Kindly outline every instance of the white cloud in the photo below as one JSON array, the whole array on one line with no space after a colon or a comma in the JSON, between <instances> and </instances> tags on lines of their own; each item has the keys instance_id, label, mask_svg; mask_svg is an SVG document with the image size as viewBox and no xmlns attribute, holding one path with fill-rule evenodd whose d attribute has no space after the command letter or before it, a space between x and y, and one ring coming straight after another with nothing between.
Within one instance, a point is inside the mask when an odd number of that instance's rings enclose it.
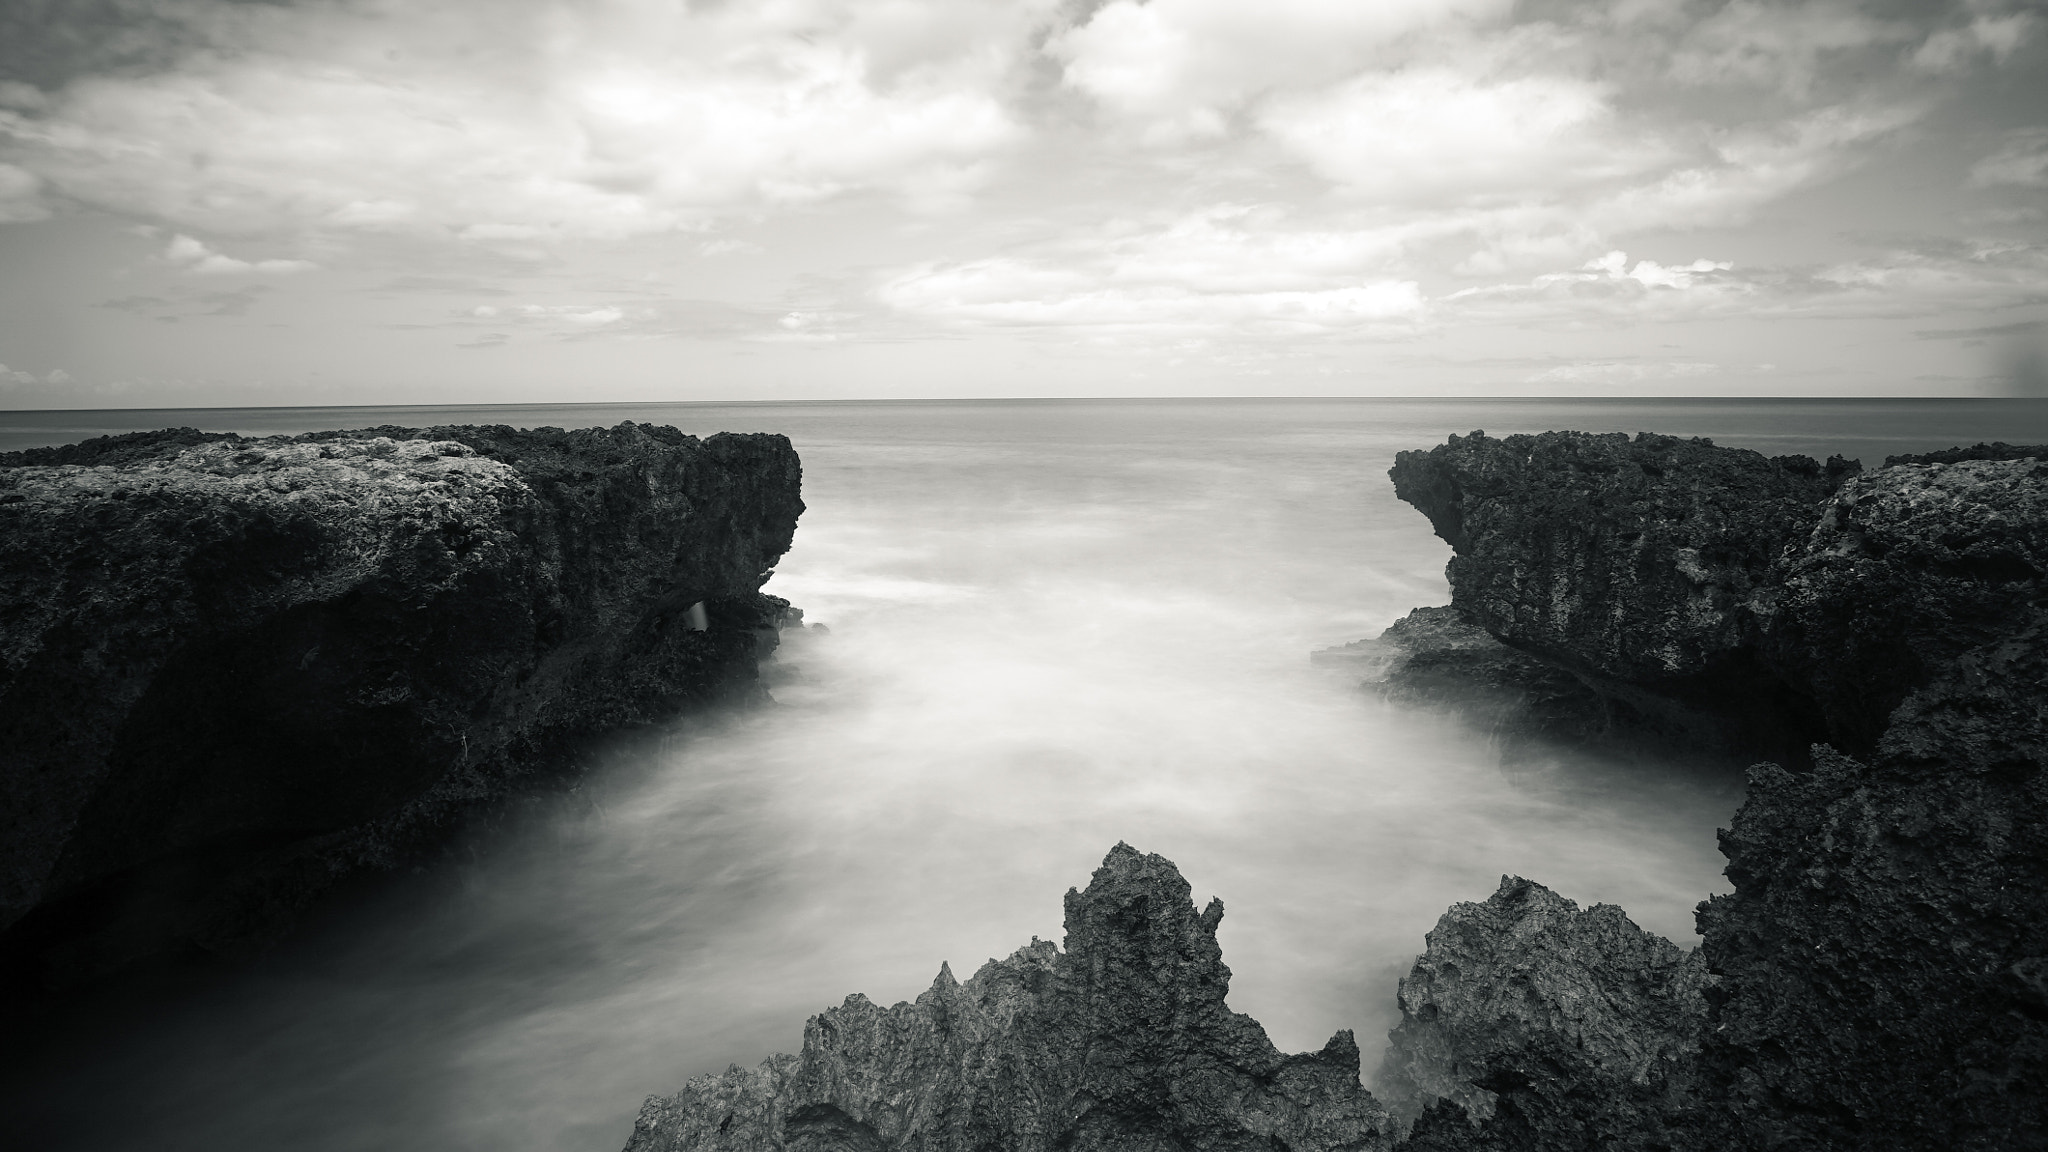
<instances>
[{"instance_id":1,"label":"white cloud","mask_svg":"<svg viewBox=\"0 0 2048 1152\"><path fill-rule=\"evenodd\" d=\"M906 0L883 6L828 0L693 6L638 0L585 4L540 0L424 6L375 0L367 4L242 13L212 30L223 46L158 75L86 77L31 111L0 111L0 134L14 138L14 160L84 202L222 233L313 225L349 229L449 231L475 239L629 235L694 226L736 206L809 202L874 187L929 208L957 204L1020 131L1001 99L1042 5Z\"/></svg>"},{"instance_id":2,"label":"white cloud","mask_svg":"<svg viewBox=\"0 0 2048 1152\"><path fill-rule=\"evenodd\" d=\"M255 273L277 275L298 273L317 269L318 265L304 260L272 258L254 261L247 261L223 255L188 235L176 234L164 251L164 259L188 272L201 275Z\"/></svg>"},{"instance_id":3,"label":"white cloud","mask_svg":"<svg viewBox=\"0 0 2048 1152\"><path fill-rule=\"evenodd\" d=\"M1583 319L1662 318L1723 312L1753 304L1759 288L1751 278L1733 275L1733 262L1699 259L1688 264L1668 266L1643 258L1630 267L1626 254L1617 249L1572 271L1543 274L1521 284L1497 284L1459 290L1447 295L1440 304L1455 314L1477 319L1531 319L1541 316Z\"/></svg>"},{"instance_id":4,"label":"white cloud","mask_svg":"<svg viewBox=\"0 0 2048 1152\"><path fill-rule=\"evenodd\" d=\"M2036 128L2017 133L1999 150L1977 162L1970 170L1969 183L1975 187L2011 186L2026 188L2048 187L2048 129Z\"/></svg>"},{"instance_id":5,"label":"white cloud","mask_svg":"<svg viewBox=\"0 0 2048 1152\"><path fill-rule=\"evenodd\" d=\"M1825 58L1877 45L1893 44L1914 38L1911 26L1866 15L1858 5L1840 0L1785 5L1735 0L1688 30L1668 69L1672 78L1690 84L1774 87L1793 93L1805 93L1813 84Z\"/></svg>"},{"instance_id":6,"label":"white cloud","mask_svg":"<svg viewBox=\"0 0 2048 1152\"><path fill-rule=\"evenodd\" d=\"M1611 232L1656 228L1696 228L1741 223L1760 206L1844 169L1858 158L1857 148L1915 122L1923 111L1912 105L1877 106L1839 105L1818 109L1781 123L1729 132L1714 147L1714 162L1678 168L1652 182L1614 192L1591 203L1583 215Z\"/></svg>"},{"instance_id":7,"label":"white cloud","mask_svg":"<svg viewBox=\"0 0 2048 1152\"><path fill-rule=\"evenodd\" d=\"M1965 27L1937 30L1917 49L1912 58L1915 65L1933 72L1953 72L1987 55L1995 63L2002 64L2030 38L2039 26L2039 19L2030 12L2019 11L1976 15Z\"/></svg>"},{"instance_id":8,"label":"white cloud","mask_svg":"<svg viewBox=\"0 0 2048 1152\"><path fill-rule=\"evenodd\" d=\"M1401 229L1341 231L1292 228L1281 211L1254 206L1220 205L1151 226L1122 221L1071 236L1027 254L909 268L879 288L881 300L898 312L956 324L1174 331L1208 325L1241 331L1312 334L1377 334L1410 330L1424 319L1424 301L1417 282L1390 271L1407 238Z\"/></svg>"},{"instance_id":9,"label":"white cloud","mask_svg":"<svg viewBox=\"0 0 2048 1152\"><path fill-rule=\"evenodd\" d=\"M1489 195L1528 198L1549 189L1591 182L1642 168L1654 158L1653 150L1618 144L1605 130L1613 115L1601 86L1565 76L1526 76L1487 82L1446 66L1363 74L1324 91L1278 98L1261 112L1260 125L1325 177L1363 195L1387 199L1451 198L1457 200Z\"/></svg>"},{"instance_id":10,"label":"white cloud","mask_svg":"<svg viewBox=\"0 0 2048 1152\"><path fill-rule=\"evenodd\" d=\"M39 378L32 372L10 368L0 363L0 388L7 388L38 385L62 386L72 380L71 374L62 369L56 369Z\"/></svg>"},{"instance_id":11,"label":"white cloud","mask_svg":"<svg viewBox=\"0 0 2048 1152\"><path fill-rule=\"evenodd\" d=\"M1046 51L1064 63L1063 80L1114 114L1138 123L1155 142L1219 135L1238 106L1267 90L1325 84L1371 64L1373 51L1410 33L1448 23L1505 15L1509 0L1270 0L1254 5L1231 0L1114 0L1097 9L1084 24L1060 32L1049 41Z\"/></svg>"}]
</instances>

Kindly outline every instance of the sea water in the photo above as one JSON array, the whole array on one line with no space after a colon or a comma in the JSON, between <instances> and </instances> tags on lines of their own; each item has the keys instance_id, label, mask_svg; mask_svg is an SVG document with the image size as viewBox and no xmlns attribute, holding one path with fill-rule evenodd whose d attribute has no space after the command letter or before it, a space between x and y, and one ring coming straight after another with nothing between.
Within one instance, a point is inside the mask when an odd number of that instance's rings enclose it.
<instances>
[{"instance_id":1,"label":"sea water","mask_svg":"<svg viewBox=\"0 0 2048 1152\"><path fill-rule=\"evenodd\" d=\"M803 456L807 513L769 586L826 627L791 636L773 669L773 707L697 717L611 742L584 783L429 868L335 902L271 955L227 971L112 988L14 1045L0 1107L34 1147L180 1152L203 1149L610 1151L621 1146L644 1096L800 1044L803 1019L856 991L884 1004L916 996L947 960L960 977L1036 937L1061 938L1061 900L1119 839L1177 861L1199 901L1220 895L1232 1007L1256 1016L1283 1050L1315 1049L1340 1027L1357 1031L1369 1081L1394 1009L1394 986L1449 903L1486 898L1504 872L1534 878L1579 903L1619 903L1643 926L1691 947L1696 902L1726 888L1714 837L1741 799L1739 777L1574 763L1503 769L1495 746L1454 718L1390 708L1308 661L1310 651L1372 634L1416 606L1446 603L1446 547L1386 479L1394 453L1465 431L1659 430L1777 454L1881 456L1989 439L2048 442L2048 405L2025 402L1661 402L1300 400L634 405L0 414L0 449L180 423L250 433L445 423L588 426L635 418L687 430L784 431Z\"/></svg>"}]
</instances>

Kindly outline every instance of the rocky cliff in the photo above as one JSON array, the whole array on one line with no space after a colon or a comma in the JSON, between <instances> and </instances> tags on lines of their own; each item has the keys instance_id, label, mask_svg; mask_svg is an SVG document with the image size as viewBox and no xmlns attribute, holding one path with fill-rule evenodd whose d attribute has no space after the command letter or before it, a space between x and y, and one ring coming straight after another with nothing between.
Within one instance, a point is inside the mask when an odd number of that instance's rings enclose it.
<instances>
[{"instance_id":1,"label":"rocky cliff","mask_svg":"<svg viewBox=\"0 0 2048 1152\"><path fill-rule=\"evenodd\" d=\"M1807 694L1786 691L1775 670L1761 663L1756 640L1775 591L1774 568L1784 547L1804 538L1822 514L1822 504L1859 466L1835 458L1823 466L1806 457L1773 457L1664 436L1557 432L1497 440L1475 432L1430 450L1401 452L1391 473L1397 495L1417 507L1456 552L1447 570L1458 612L1503 642L1572 672L1643 728L1661 732L1668 740L1801 761L1808 743L1829 736L1826 721Z\"/></svg>"},{"instance_id":2,"label":"rocky cliff","mask_svg":"<svg viewBox=\"0 0 2048 1152\"><path fill-rule=\"evenodd\" d=\"M166 950L239 947L276 929L298 905L348 871L392 863L586 734L661 717L683 703L744 689L783 604L758 593L801 513L799 460L782 436L694 436L630 422L611 429L388 428L259 439L175 429L0 456L0 927L7 960L37 978L70 980Z\"/></svg>"},{"instance_id":3,"label":"rocky cliff","mask_svg":"<svg viewBox=\"0 0 2048 1152\"><path fill-rule=\"evenodd\" d=\"M1038 940L1004 960L992 960L962 985L945 969L918 1000L883 1009L856 995L809 1021L801 1054L694 1080L672 1097L650 1099L640 1114L627 1152L765 1152L772 1149L850 1149L931 1152L1147 1152L1151 1150L1371 1150L1389 1147L1392 1121L1359 1082L1359 1052L1349 1032L1339 1032L1320 1053L1282 1056L1256 1022L1225 1007L1229 976L1214 935L1224 909L1217 900L1199 912L1173 863L1119 844L1084 889L1066 895L1066 950Z\"/></svg>"},{"instance_id":4,"label":"rocky cliff","mask_svg":"<svg viewBox=\"0 0 2048 1152\"><path fill-rule=\"evenodd\" d=\"M1690 1090L1664 1101L1665 1132L1598 1144L1494 1115L1473 1126L1439 1108L1416 1127L1417 1145L1449 1149L1619 1147L1865 1149L2048 1147L2048 668L2048 449L1996 445L1893 459L1874 473L1655 437L1598 437L1567 433L1493 440L1476 433L1427 453L1402 453L1393 478L1459 553L1450 568L1455 608L1499 638L1660 719L1674 735L1707 734L1727 747L1764 750L1803 735L1827 743L1752 770L1750 795L1722 839L1734 892L1701 906L1706 1008ZM1484 1000L1432 1025L1452 1061L1486 1069L1484 1087L1551 1080L1532 1100L1615 1101L1617 1091L1598 1071L1575 1067L1554 1029L1520 1045L1495 1043ZM1494 973L1555 954L1495 932ZM1629 957L1630 941L1577 958L1588 980ZM1566 994L1529 985L1537 1004L1564 1005Z\"/></svg>"}]
</instances>

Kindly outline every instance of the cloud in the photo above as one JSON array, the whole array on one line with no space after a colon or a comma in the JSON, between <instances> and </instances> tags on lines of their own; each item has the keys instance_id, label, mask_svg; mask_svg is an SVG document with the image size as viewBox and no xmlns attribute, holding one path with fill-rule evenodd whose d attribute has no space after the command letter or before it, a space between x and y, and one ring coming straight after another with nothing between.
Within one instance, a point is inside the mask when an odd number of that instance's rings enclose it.
<instances>
[{"instance_id":1,"label":"cloud","mask_svg":"<svg viewBox=\"0 0 2048 1152\"><path fill-rule=\"evenodd\" d=\"M1801 96L1812 88L1826 59L1875 46L1898 44L1915 38L1915 30L1908 23L1871 17L1852 3L1826 0L1797 4L1775 4L1746 0L1733 0L1690 29L1671 58L1669 76L1683 83L1706 86L1740 85L1778 89Z\"/></svg>"},{"instance_id":2,"label":"cloud","mask_svg":"<svg viewBox=\"0 0 2048 1152\"><path fill-rule=\"evenodd\" d=\"M1022 254L955 263L928 263L900 272L882 283L877 296L894 311L954 325L1168 332L1211 326L1234 331L1311 335L1372 335L1411 330L1423 320L1424 302L1417 282L1388 271L1407 238L1401 230L1323 230L1289 227L1285 213L1267 206L1219 205L1151 225L1119 220Z\"/></svg>"},{"instance_id":3,"label":"cloud","mask_svg":"<svg viewBox=\"0 0 2048 1152\"><path fill-rule=\"evenodd\" d=\"M1613 115L1602 86L1564 76L1525 76L1489 82L1445 66L1360 75L1326 90L1276 99L1260 114L1260 126L1330 180L1362 195L1394 200L1453 199L1503 195L1526 199L1548 189L1592 182L1642 168L1655 158L1654 150L1617 144L1605 131Z\"/></svg>"},{"instance_id":4,"label":"cloud","mask_svg":"<svg viewBox=\"0 0 2048 1152\"><path fill-rule=\"evenodd\" d=\"M1558 365L1524 377L1524 383L1542 385L1569 384L1626 385L1668 380L1702 380L1730 374L1730 370L1717 363L1694 361L1587 360ZM1765 364L1734 370L1743 373L1769 372L1773 366Z\"/></svg>"},{"instance_id":5,"label":"cloud","mask_svg":"<svg viewBox=\"0 0 2048 1152\"><path fill-rule=\"evenodd\" d=\"M622 236L701 226L718 213L752 205L808 203L864 189L884 189L923 209L953 206L985 175L984 163L1019 134L1000 96L1042 5L908 0L884 7L838 0L687 6L644 0L588 4L535 0L424 6L373 0L363 4L222 12L193 8L211 44L161 72L81 76L32 111L0 111L0 134L13 138L12 158L75 200L222 234L302 227L463 235L476 240L570 236Z\"/></svg>"},{"instance_id":6,"label":"cloud","mask_svg":"<svg viewBox=\"0 0 2048 1152\"><path fill-rule=\"evenodd\" d=\"M1969 185L1979 188L2005 186L2028 188L2048 188L2048 129L2034 128L2016 132L1999 150L1980 160L1970 168Z\"/></svg>"},{"instance_id":7,"label":"cloud","mask_svg":"<svg viewBox=\"0 0 2048 1152\"><path fill-rule=\"evenodd\" d=\"M1525 282L1493 284L1458 290L1429 302L1439 322L1629 324L1649 320L1754 317L1902 318L1937 311L1989 312L2002 309L2048 305L2048 245L2008 240L1927 241L1917 247L1898 247L1861 259L1814 267L1737 267L1733 262L1702 259L1672 267L1641 259L1631 266L1624 252L1614 251L1575 270L1538 275ZM2031 331L2031 320L1995 327L1986 332Z\"/></svg>"},{"instance_id":8,"label":"cloud","mask_svg":"<svg viewBox=\"0 0 2048 1152\"><path fill-rule=\"evenodd\" d=\"M1507 0L1385 0L1358 4L1345 0L1272 0L1254 5L1228 0L1113 0L1095 10L1083 24L1060 31L1048 41L1046 52L1063 63L1063 83L1086 94L1111 115L1135 124L1155 143L1220 135L1234 111L1251 98L1270 90L1329 83L1370 62L1371 52L1410 33L1452 22L1489 19L1507 13Z\"/></svg>"},{"instance_id":9,"label":"cloud","mask_svg":"<svg viewBox=\"0 0 2048 1152\"><path fill-rule=\"evenodd\" d=\"M204 275L255 273L273 275L285 275L318 269L318 265L308 261L292 259L270 259L247 261L226 256L188 235L178 234L171 239L163 254L164 259L190 273Z\"/></svg>"},{"instance_id":10,"label":"cloud","mask_svg":"<svg viewBox=\"0 0 2048 1152\"><path fill-rule=\"evenodd\" d=\"M41 377L24 370L12 369L0 363L0 389L38 385L61 386L72 381L71 375L63 369L55 369Z\"/></svg>"},{"instance_id":11,"label":"cloud","mask_svg":"<svg viewBox=\"0 0 2048 1152\"><path fill-rule=\"evenodd\" d=\"M2034 14L2024 11L1978 14L1962 27L1941 29L1930 35L1913 55L1912 62L1919 67L1932 72L1953 72L1983 57L1989 57L1994 63L2003 64L2037 31L2040 21Z\"/></svg>"},{"instance_id":12,"label":"cloud","mask_svg":"<svg viewBox=\"0 0 2048 1152\"><path fill-rule=\"evenodd\" d=\"M30 222L49 218L52 212L41 196L42 181L34 173L12 164L0 163L0 224Z\"/></svg>"}]
</instances>

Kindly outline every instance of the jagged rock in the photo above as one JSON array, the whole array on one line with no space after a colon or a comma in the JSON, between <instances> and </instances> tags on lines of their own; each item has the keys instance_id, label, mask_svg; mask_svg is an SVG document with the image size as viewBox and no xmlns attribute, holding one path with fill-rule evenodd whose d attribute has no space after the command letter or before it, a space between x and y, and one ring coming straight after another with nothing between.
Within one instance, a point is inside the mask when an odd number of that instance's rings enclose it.
<instances>
[{"instance_id":1,"label":"jagged rock","mask_svg":"<svg viewBox=\"0 0 2048 1152\"><path fill-rule=\"evenodd\" d=\"M784 437L763 435L696 437L630 422L612 429L390 428L261 440L175 429L0 456L0 925L9 962L67 979L193 944L222 950L263 938L340 873L393 862L582 734L647 720L752 679L755 655L785 604L758 592L801 513L799 462Z\"/></svg>"},{"instance_id":2,"label":"jagged rock","mask_svg":"<svg viewBox=\"0 0 2048 1152\"><path fill-rule=\"evenodd\" d=\"M1752 772L1750 796L1721 840L1735 892L1701 905L1702 953L1720 977L1702 1054L1706 1077L1729 1129L1704 1129L1695 1147L1914 1149L1992 1150L2048 1147L2048 851L2048 792L2041 769L1950 770L1870 766L1821 748L1810 773L1793 773L1767 763Z\"/></svg>"},{"instance_id":3,"label":"jagged rock","mask_svg":"<svg viewBox=\"0 0 2048 1152\"><path fill-rule=\"evenodd\" d=\"M1820 517L1823 503L1859 466L1836 458L1823 465L1801 455L1771 458L1694 439L1557 432L1492 439L1477 431L1427 451L1400 452L1390 473L1398 496L1419 508L1456 552L1447 571L1458 611L1502 641L1566 668L1676 743L1798 758L1826 729L1815 707L1758 664L1756 643L1774 586L1773 569L1784 548L1803 539Z\"/></svg>"},{"instance_id":4,"label":"jagged rock","mask_svg":"<svg viewBox=\"0 0 2048 1152\"><path fill-rule=\"evenodd\" d=\"M1583 911L1538 883L1504 876L1498 891L1484 903L1455 904L1427 937L1427 949L1400 985L1401 1022L1393 1032L1378 1080L1383 1101L1402 1119L1414 1120L1441 1098L1457 1107L1437 1110L1418 1124L1405 1148L1643 1148L1667 1145L1686 1122L1708 977L1699 956L1635 926L1618 906L1596 905Z\"/></svg>"},{"instance_id":5,"label":"jagged rock","mask_svg":"<svg viewBox=\"0 0 2048 1152\"><path fill-rule=\"evenodd\" d=\"M1225 1007L1229 976L1214 935L1223 911L1219 900L1198 913L1173 863L1118 844L1084 890L1066 896L1066 952L1038 940L1004 960L990 961L963 985L944 966L929 992L885 1010L857 995L808 1021L802 1053L693 1080L674 1096L650 1098L639 1116L627 1152L763 1152L790 1149L855 1149L927 1152L1112 1152L1183 1150L1374 1150L1388 1147L1391 1118L1358 1083L1358 1049L1349 1032L1339 1032L1320 1053L1283 1056L1256 1022Z\"/></svg>"},{"instance_id":6,"label":"jagged rock","mask_svg":"<svg viewBox=\"0 0 2048 1152\"><path fill-rule=\"evenodd\" d=\"M1403 453L1394 478L1460 553L1451 568L1456 607L1503 639L1580 672L1607 694L1642 693L1723 722L1755 710L1771 722L1734 730L1754 748L1807 731L1855 754L1825 745L1752 771L1750 795L1721 842L1735 891L1701 906L1702 955L1713 973L1693 1104L1671 1103L1666 1134L1673 1148L2000 1149L2048 1147L2048 752L2048 449L1999 445L1895 458L1871 474L1668 441L1556 434L1491 441L1475 434L1427 454ZM1478 1129L1440 1107L1419 1120L1411 1144L1431 1148L1575 1148L1595 1145L1525 1126L1509 1139L1496 1118ZM1560 1077L1562 1097L1615 1098L1590 1072ZM1746 533L1746 549L1712 552L1700 543ZM1544 1059L1542 1046L1496 1059ZM1655 1135L1615 1147L1661 1147Z\"/></svg>"},{"instance_id":7,"label":"jagged rock","mask_svg":"<svg viewBox=\"0 0 2048 1152\"><path fill-rule=\"evenodd\" d=\"M1832 744L1860 753L1870 753L1908 693L1947 674L1965 654L2012 643L2048 618L2041 603L2048 571L2048 463L2030 458L1895 464L1848 481L1828 504L1810 536L1779 567L1780 592L1764 621L1763 645L1768 662L1821 704ZM1985 756L1984 731L1931 755L1944 759ZM2028 690L2030 705L2039 705L2041 693Z\"/></svg>"}]
</instances>

